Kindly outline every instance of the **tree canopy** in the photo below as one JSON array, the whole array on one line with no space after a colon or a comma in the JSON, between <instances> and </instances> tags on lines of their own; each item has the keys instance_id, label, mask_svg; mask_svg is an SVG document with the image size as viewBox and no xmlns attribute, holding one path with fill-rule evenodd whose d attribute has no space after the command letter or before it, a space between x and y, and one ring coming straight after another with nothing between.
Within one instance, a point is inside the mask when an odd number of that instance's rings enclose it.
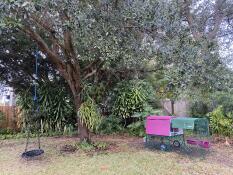
<instances>
[{"instance_id":1,"label":"tree canopy","mask_svg":"<svg viewBox=\"0 0 233 175\"><path fill-rule=\"evenodd\" d=\"M46 56L41 67L45 74L43 78L58 77L57 72L66 82L72 92L77 112L83 102L81 95L87 82L94 83L115 77L122 79L129 77L140 77L142 73L162 72L164 87L178 94L185 89L202 91L206 93L215 89L221 90L229 86L232 72L226 66L226 62L222 58L219 51L219 43L223 42L222 37L231 38L233 14L233 2L229 0L217 0L213 1L189 0L168 1L156 0L116 0L112 1L104 0L95 1L71 0L67 1L55 0L5 0L0 3L0 18L2 42L0 53L1 64L0 68L1 78L12 84L18 84L22 82L28 84L33 80L33 70L31 65L33 61L33 52L38 49ZM80 122L79 115L77 118L82 138L88 138L88 130L84 122Z\"/></svg>"}]
</instances>

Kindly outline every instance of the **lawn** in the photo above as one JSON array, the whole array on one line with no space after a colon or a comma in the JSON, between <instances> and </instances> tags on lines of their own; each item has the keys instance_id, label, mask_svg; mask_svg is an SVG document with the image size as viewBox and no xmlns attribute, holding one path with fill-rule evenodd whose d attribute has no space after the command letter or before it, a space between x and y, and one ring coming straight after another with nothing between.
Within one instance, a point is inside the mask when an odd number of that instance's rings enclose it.
<instances>
[{"instance_id":1,"label":"lawn","mask_svg":"<svg viewBox=\"0 0 233 175\"><path fill-rule=\"evenodd\" d=\"M41 157L35 160L29 160L27 161L20 158L20 154L24 148L24 139L12 140L4 140L0 141L0 174L3 175L79 175L102 175L122 175L158 175L198 175L202 174L211 175L233 175L233 149L220 144L214 144L211 149L208 155L204 156L197 156L193 157L175 152L162 152L158 150L151 150L143 148L142 140L141 138L113 136L109 137L95 137L94 140L106 140L112 145L110 150L98 153L94 152L87 154L82 151L78 151L74 153L61 153L60 149L62 145L75 143L78 139L74 138L68 138L64 137L56 138L42 138L42 144L46 153Z\"/></svg>"}]
</instances>

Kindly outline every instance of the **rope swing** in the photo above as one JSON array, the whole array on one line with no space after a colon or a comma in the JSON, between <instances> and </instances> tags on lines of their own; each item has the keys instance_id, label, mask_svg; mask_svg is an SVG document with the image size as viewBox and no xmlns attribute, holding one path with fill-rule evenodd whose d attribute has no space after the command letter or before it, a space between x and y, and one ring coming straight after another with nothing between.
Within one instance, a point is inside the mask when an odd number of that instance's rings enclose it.
<instances>
[{"instance_id":1,"label":"rope swing","mask_svg":"<svg viewBox=\"0 0 233 175\"><path fill-rule=\"evenodd\" d=\"M37 140L38 148L36 149L28 150L28 148L30 137L30 132L32 128L33 124L34 126L35 128L35 124L36 122L36 125L39 125L39 121L38 119L40 115L40 110L38 102L38 92L37 94L38 86L37 82L38 80L38 72L40 57L41 57L40 52L36 52L35 55L35 80L33 84L34 88L33 104L34 104L32 112L30 113L28 118L32 118L31 119L32 121L36 121L34 124L28 122L27 126L26 124L27 136L25 151L22 153L21 157L24 158L31 158L39 156L43 154L45 150L41 149L40 138L40 132L39 127L36 128L37 136Z\"/></svg>"}]
</instances>

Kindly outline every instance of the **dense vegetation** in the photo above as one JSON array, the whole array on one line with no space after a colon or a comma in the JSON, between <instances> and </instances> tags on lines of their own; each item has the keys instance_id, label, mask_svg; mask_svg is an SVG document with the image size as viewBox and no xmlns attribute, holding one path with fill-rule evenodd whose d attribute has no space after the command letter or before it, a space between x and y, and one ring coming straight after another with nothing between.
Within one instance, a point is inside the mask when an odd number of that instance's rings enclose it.
<instances>
[{"instance_id":1,"label":"dense vegetation","mask_svg":"<svg viewBox=\"0 0 233 175\"><path fill-rule=\"evenodd\" d=\"M144 119L147 114L161 114L159 101L166 98L170 99L172 104L175 100L184 98L191 101L190 116L210 116L213 133L227 135L232 135L230 129L232 114L232 71L227 64L232 55L220 53L231 45L233 14L231 1L216 0L214 4L206 0L180 0L176 1L148 0L144 1L136 0L118 0L110 1L106 0L92 1L72 0L68 1L52 0L40 0L32 1L18 0L4 1L0 3L0 28L1 32L0 47L0 62L1 80L15 88L19 97L18 102L22 110L22 129L26 126L30 120L27 116L33 111L32 91L33 83L39 83L39 103L41 113L36 121L41 132L65 132L78 127L81 139L90 139L90 132L99 133L113 133L127 131L133 135L143 136ZM41 57L39 65L40 79L34 77L34 53L38 51ZM228 124L219 130L216 120L220 120Z\"/></svg>"}]
</instances>

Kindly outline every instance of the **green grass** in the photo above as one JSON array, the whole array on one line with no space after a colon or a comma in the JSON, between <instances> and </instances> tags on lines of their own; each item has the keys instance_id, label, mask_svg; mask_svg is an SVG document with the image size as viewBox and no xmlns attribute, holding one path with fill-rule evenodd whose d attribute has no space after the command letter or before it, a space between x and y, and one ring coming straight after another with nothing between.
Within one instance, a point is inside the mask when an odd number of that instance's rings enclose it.
<instances>
[{"instance_id":1,"label":"green grass","mask_svg":"<svg viewBox=\"0 0 233 175\"><path fill-rule=\"evenodd\" d=\"M60 147L65 144L74 144L77 140L73 138L42 138L43 147L46 152L44 156L37 160L25 161L20 158L20 154L24 148L24 140L21 139L17 140L0 141L0 174L3 175L77 175L145 175L195 175L206 174L212 175L216 174L221 175L229 175L233 174L232 162L233 158L232 149L228 148L220 148L218 147L214 148L206 158L198 157L190 157L186 155L182 155L172 152L151 151L142 147L138 147L134 146L136 140L124 139L116 139L115 144L119 146L112 152L105 152L92 155L87 155L81 151L71 154L60 154ZM138 144L141 140L137 139L136 141ZM114 142L113 138L110 142Z\"/></svg>"}]
</instances>

